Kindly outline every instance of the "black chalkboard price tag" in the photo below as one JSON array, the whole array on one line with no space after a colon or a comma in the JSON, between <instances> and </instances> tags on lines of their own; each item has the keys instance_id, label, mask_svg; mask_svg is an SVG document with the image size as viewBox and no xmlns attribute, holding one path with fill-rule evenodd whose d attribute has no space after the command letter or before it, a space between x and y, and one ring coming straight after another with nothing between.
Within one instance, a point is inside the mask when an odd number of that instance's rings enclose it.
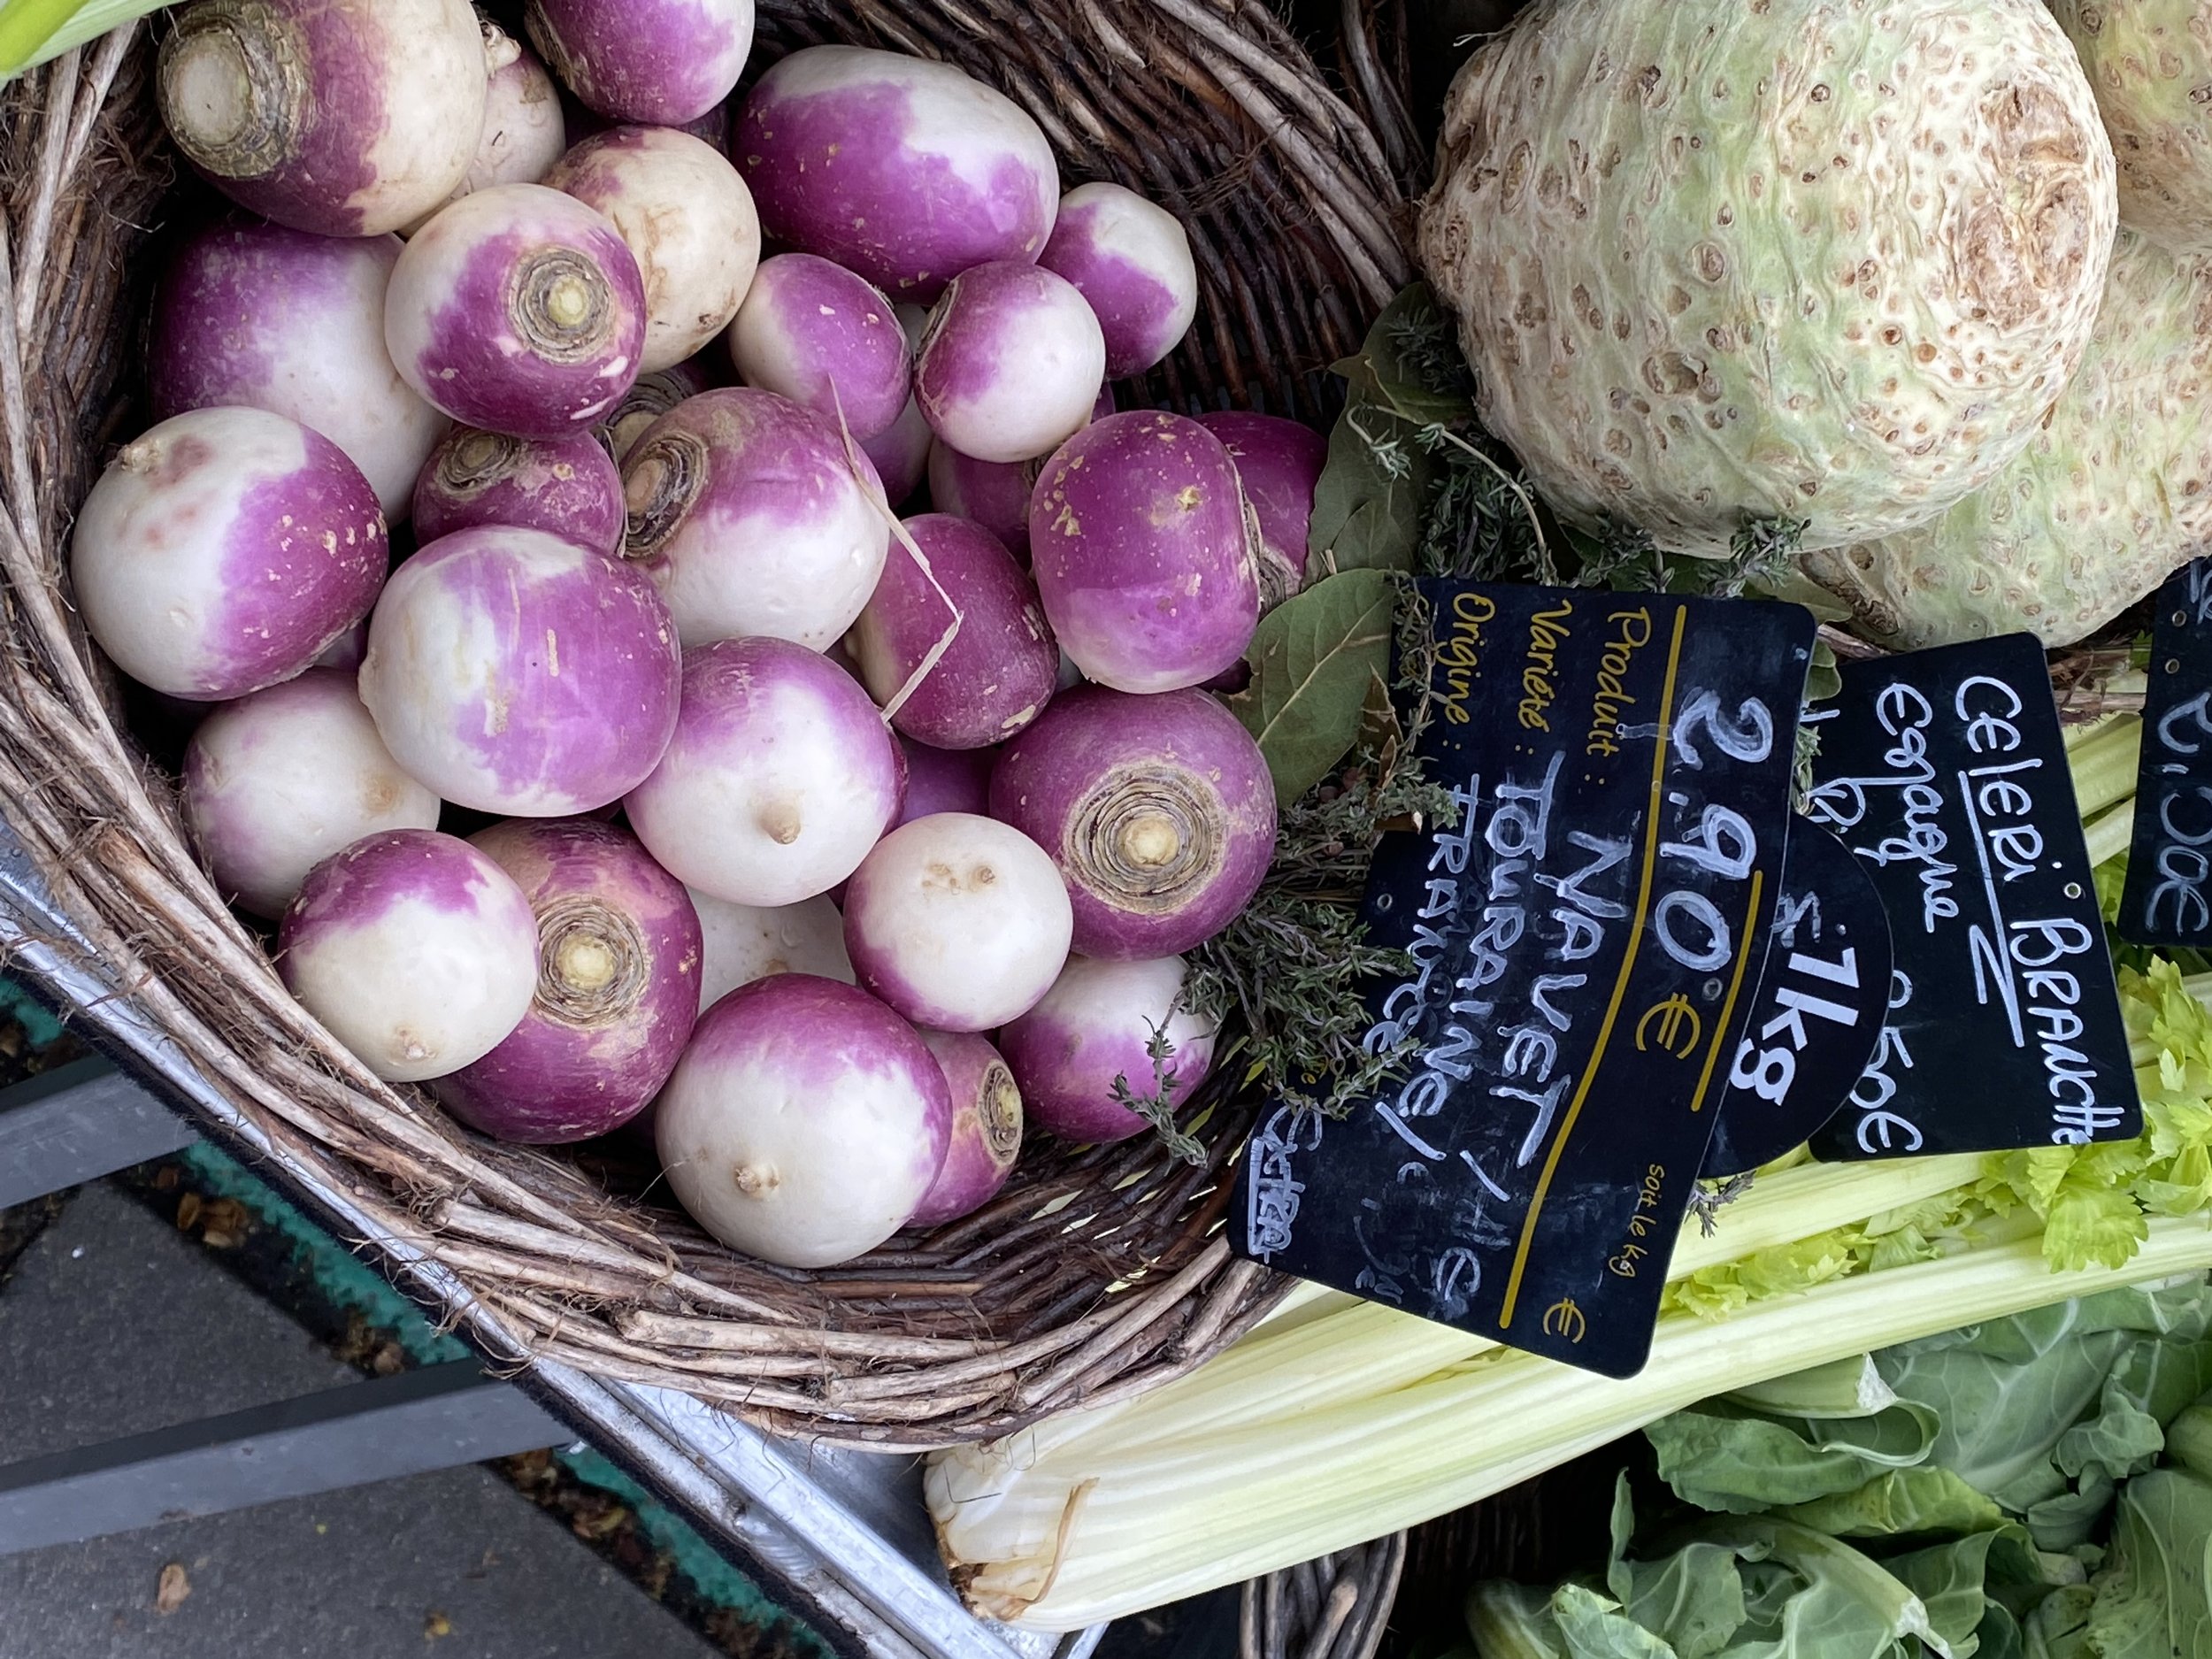
<instances>
[{"instance_id":1,"label":"black chalkboard price tag","mask_svg":"<svg viewBox=\"0 0 2212 1659\"><path fill-rule=\"evenodd\" d=\"M1438 715L1422 743L1462 810L1457 825L1388 836L1375 859L1364 910L1374 939L1408 951L1414 972L1371 991L1370 1051L1406 1049L1401 1075L1339 1122L1283 1108L1260 1126L1240 1166L1234 1242L1250 1258L1605 1375L1630 1376L1645 1363L1671 1249L1702 1161L1759 967L1784 861L1796 722L1814 636L1810 614L1793 605L1432 581Z\"/></svg>"},{"instance_id":2,"label":"black chalkboard price tag","mask_svg":"<svg viewBox=\"0 0 2212 1659\"><path fill-rule=\"evenodd\" d=\"M1838 1114L1812 1144L1828 1160L2003 1149L2134 1137L2141 1118L2112 967L2042 650L2025 634L1844 665L1840 694L1807 718L1820 735L1809 815L1841 837L1871 876L1889 913L1893 952L1886 1011L1874 1055Z\"/></svg>"},{"instance_id":3,"label":"black chalkboard price tag","mask_svg":"<svg viewBox=\"0 0 2212 1659\"><path fill-rule=\"evenodd\" d=\"M1892 968L1890 929L1879 894L1861 863L1832 833L1801 818L1789 829L1780 888L1750 1018L1735 1049L1702 1172L1709 1178L1737 1174L1770 1162L1809 1141L1837 1113L1872 1055L1883 1025Z\"/></svg>"},{"instance_id":4,"label":"black chalkboard price tag","mask_svg":"<svg viewBox=\"0 0 2212 1659\"><path fill-rule=\"evenodd\" d=\"M2148 946L2212 947L2212 559L2199 559L2171 577L2157 595L2131 847L2116 927L2124 939Z\"/></svg>"}]
</instances>

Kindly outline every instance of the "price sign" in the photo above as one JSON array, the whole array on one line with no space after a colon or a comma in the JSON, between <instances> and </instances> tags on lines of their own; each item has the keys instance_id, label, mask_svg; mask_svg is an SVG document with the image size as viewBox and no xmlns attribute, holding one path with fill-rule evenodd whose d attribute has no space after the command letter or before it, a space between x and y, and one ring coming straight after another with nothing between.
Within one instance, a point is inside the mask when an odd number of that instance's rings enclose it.
<instances>
[{"instance_id":1,"label":"price sign","mask_svg":"<svg viewBox=\"0 0 2212 1659\"><path fill-rule=\"evenodd\" d=\"M1461 811L1456 824L1387 838L1375 862L1364 910L1374 940L1408 951L1414 972L1372 991L1368 1048L1406 1055L1399 1077L1339 1123L1284 1108L1260 1127L1242 1164L1234 1216L1237 1248L1266 1263L1609 1376L1632 1375L1646 1360L1667 1265L1748 1013L1783 864L1796 719L1812 646L1812 618L1792 605L1433 581L1436 718L1423 745Z\"/></svg>"},{"instance_id":2,"label":"price sign","mask_svg":"<svg viewBox=\"0 0 2212 1659\"><path fill-rule=\"evenodd\" d=\"M2132 1137L2140 1132L2139 1107L2113 972L2043 653L2033 635L2018 635L1845 664L1840 694L1806 718L1821 735L1809 816L1839 835L1870 875L1889 915L1894 956L1877 1048L1838 1115L1813 1142L1818 1156L1839 1159L2000 1149Z\"/></svg>"},{"instance_id":3,"label":"price sign","mask_svg":"<svg viewBox=\"0 0 2212 1659\"><path fill-rule=\"evenodd\" d=\"M2199 559L2169 580L2157 596L2131 854L2116 926L2124 939L2154 946L2212 947L2212 560Z\"/></svg>"}]
</instances>

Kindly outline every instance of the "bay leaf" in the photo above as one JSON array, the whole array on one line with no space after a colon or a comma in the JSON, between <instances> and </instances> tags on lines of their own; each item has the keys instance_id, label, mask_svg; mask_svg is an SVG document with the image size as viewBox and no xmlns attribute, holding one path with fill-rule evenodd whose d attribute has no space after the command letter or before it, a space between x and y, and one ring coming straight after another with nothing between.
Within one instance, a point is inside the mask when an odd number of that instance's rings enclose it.
<instances>
[{"instance_id":1,"label":"bay leaf","mask_svg":"<svg viewBox=\"0 0 2212 1659\"><path fill-rule=\"evenodd\" d=\"M1359 569L1412 571L1422 534L1425 511L1440 472L1435 459L1414 443L1415 428L1381 405L1354 396L1332 431L1326 464L1316 488L1309 534L1309 569L1331 572Z\"/></svg>"},{"instance_id":2,"label":"bay leaf","mask_svg":"<svg viewBox=\"0 0 2212 1659\"><path fill-rule=\"evenodd\" d=\"M1227 702L1256 739L1270 768L1279 803L1288 803L1322 780L1347 754L1359 736L1371 682L1388 673L1394 594L1389 577L1379 570L1359 569L1326 577L1263 618L1246 657L1253 673L1248 686Z\"/></svg>"}]
</instances>

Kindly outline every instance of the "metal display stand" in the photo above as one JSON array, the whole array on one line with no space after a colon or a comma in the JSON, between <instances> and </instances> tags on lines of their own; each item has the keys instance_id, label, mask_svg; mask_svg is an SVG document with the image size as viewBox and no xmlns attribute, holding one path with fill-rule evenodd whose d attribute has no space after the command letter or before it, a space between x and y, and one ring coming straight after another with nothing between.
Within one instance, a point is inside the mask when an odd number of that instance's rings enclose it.
<instances>
[{"instance_id":1,"label":"metal display stand","mask_svg":"<svg viewBox=\"0 0 2212 1659\"><path fill-rule=\"evenodd\" d=\"M679 1391L606 1381L558 1363L538 1362L505 1381L464 1360L12 1464L0 1463L0 1554L565 1443L580 1436L680 1510L741 1571L775 1587L844 1651L872 1659L1086 1659L1106 1627L1056 1638L972 1618L953 1594L936 1554L914 1458L812 1447L772 1437ZM175 1150L204 1132L342 1240L370 1240L370 1258L409 1295L438 1304L459 1334L491 1356L524 1350L449 1271L388 1234L318 1171L287 1164L173 1045L104 982L14 838L0 829L0 957L33 980L115 1060L79 1062L0 1094L0 1206L16 1202Z\"/></svg>"}]
</instances>

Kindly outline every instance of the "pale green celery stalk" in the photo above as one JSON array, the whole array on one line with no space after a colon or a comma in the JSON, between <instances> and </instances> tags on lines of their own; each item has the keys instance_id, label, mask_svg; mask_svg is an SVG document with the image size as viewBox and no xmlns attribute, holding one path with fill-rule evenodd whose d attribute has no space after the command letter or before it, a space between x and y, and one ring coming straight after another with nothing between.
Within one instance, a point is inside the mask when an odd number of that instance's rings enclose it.
<instances>
[{"instance_id":1,"label":"pale green celery stalk","mask_svg":"<svg viewBox=\"0 0 2212 1659\"><path fill-rule=\"evenodd\" d=\"M2092 867L2128 850L2132 839L2136 801L2131 796L2085 826L2085 836Z\"/></svg>"},{"instance_id":2,"label":"pale green celery stalk","mask_svg":"<svg viewBox=\"0 0 2212 1659\"><path fill-rule=\"evenodd\" d=\"M0 0L0 80L10 79L69 50L162 8L165 0Z\"/></svg>"},{"instance_id":3,"label":"pale green celery stalk","mask_svg":"<svg viewBox=\"0 0 2212 1659\"><path fill-rule=\"evenodd\" d=\"M1812 1419L1860 1418L1874 1415L1896 1402L1897 1395L1881 1377L1870 1355L1860 1355L1728 1392L1724 1398L1770 1414Z\"/></svg>"},{"instance_id":4,"label":"pale green celery stalk","mask_svg":"<svg viewBox=\"0 0 2212 1659\"><path fill-rule=\"evenodd\" d=\"M2076 746L2070 744L2067 752L2080 814L2085 820L2135 794L2142 726L2140 716L2127 713L2108 717L2092 729L2094 734Z\"/></svg>"},{"instance_id":5,"label":"pale green celery stalk","mask_svg":"<svg viewBox=\"0 0 2212 1659\"><path fill-rule=\"evenodd\" d=\"M2200 1217L2151 1218L2141 1250L2121 1269L2052 1272L2038 1237L1852 1278L1752 1306L1717 1324L1678 1314L1662 1320L1648 1364L1634 1378L1617 1381L1511 1351L1494 1351L1379 1402L1356 1399L1286 1428L1279 1420L1244 1421L1206 1434L1026 1463L1007 1452L1013 1441L957 1448L933 1458L925 1484L941 1544L977 1610L1043 1630L1071 1630L1295 1563L1432 1517L1507 1487L1712 1394L2060 1300L2212 1267L2212 1233Z\"/></svg>"}]
</instances>

